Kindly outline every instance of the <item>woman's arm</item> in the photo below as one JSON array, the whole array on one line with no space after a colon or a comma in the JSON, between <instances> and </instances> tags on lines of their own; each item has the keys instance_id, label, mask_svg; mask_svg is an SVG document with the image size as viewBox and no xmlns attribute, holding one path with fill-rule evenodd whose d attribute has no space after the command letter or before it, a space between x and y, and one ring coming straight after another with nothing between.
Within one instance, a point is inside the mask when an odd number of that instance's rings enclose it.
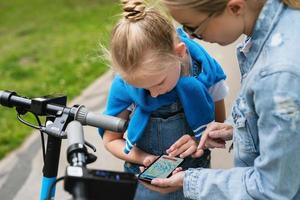
<instances>
[{"instance_id":1,"label":"woman's arm","mask_svg":"<svg viewBox=\"0 0 300 200\"><path fill-rule=\"evenodd\" d=\"M142 165L147 165L147 163L152 161L157 157L155 156L147 153L143 151L136 147L133 147L129 154L125 154L124 152L125 144L124 133L118 133L110 131L105 131L103 137L103 142L106 149L115 156L119 158L120 159L130 162ZM130 111L126 110L116 116L127 120L129 119Z\"/></svg>"},{"instance_id":2,"label":"woman's arm","mask_svg":"<svg viewBox=\"0 0 300 200\"><path fill-rule=\"evenodd\" d=\"M300 89L298 85L300 78L294 74L286 73L274 73L273 75L262 79L257 90L254 95L255 107L259 120L257 124L259 139L258 153L244 147L249 141L236 140L238 145L235 149L238 153L238 158L244 155L257 156L253 161L253 167L250 163L248 167L237 167L230 169L190 169L184 172L179 178L172 177L154 182L157 185L162 186L165 192L166 187L176 187L183 186L185 197L193 199L225 199L223 200L258 199L264 200L271 199L285 200L292 199L299 199L295 195L298 193L300 185L300 144L299 146L300 136L299 132L300 128ZM276 80L281 80L280 84L274 84ZM286 85L290 86L287 91Z\"/></svg>"}]
</instances>

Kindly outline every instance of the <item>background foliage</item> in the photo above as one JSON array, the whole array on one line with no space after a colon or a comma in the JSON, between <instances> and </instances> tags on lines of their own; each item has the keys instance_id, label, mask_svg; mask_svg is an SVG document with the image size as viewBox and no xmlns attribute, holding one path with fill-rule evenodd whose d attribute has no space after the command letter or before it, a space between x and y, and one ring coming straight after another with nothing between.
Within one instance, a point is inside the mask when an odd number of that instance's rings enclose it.
<instances>
[{"instance_id":1,"label":"background foliage","mask_svg":"<svg viewBox=\"0 0 300 200\"><path fill-rule=\"evenodd\" d=\"M107 69L106 65L99 57L100 43L106 45L110 34L111 28L118 18L120 10L118 1L106 0L53 0L49 1L45 0L0 0L0 90L12 90L23 96L34 97L52 94L63 94L68 96L68 102L77 95L93 81L104 73ZM5 108L0 106L0 160L11 150L19 146L22 142L33 130L20 123L16 118L16 112L12 109Z\"/></svg>"}]
</instances>

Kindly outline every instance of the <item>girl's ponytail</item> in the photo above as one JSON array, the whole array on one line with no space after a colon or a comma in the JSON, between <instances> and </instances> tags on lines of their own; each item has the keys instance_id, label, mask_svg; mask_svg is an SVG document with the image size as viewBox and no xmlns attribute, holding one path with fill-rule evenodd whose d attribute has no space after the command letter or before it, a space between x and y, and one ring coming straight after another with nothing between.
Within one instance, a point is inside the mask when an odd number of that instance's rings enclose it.
<instances>
[{"instance_id":1,"label":"girl's ponytail","mask_svg":"<svg viewBox=\"0 0 300 200\"><path fill-rule=\"evenodd\" d=\"M131 21L136 21L140 20L144 18L146 13L145 10L145 6L143 2L143 0L122 0L123 8L123 16L127 19Z\"/></svg>"}]
</instances>

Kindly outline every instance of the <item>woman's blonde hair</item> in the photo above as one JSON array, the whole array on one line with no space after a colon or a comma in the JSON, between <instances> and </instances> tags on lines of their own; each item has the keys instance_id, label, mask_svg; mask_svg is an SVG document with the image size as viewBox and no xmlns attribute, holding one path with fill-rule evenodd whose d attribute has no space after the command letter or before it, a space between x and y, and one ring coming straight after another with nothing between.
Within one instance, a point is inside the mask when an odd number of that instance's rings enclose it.
<instances>
[{"instance_id":1,"label":"woman's blonde hair","mask_svg":"<svg viewBox=\"0 0 300 200\"><path fill-rule=\"evenodd\" d=\"M113 29L111 37L110 49L111 61L114 68L124 76L127 75L133 75L138 66L144 63L143 56L153 49L156 53L152 56L157 58L162 56L166 57L171 56L174 48L175 29L171 21L156 10L152 8L147 8L142 0L122 0L123 8L123 16ZM161 66L152 66L156 68Z\"/></svg>"},{"instance_id":2,"label":"woman's blonde hair","mask_svg":"<svg viewBox=\"0 0 300 200\"><path fill-rule=\"evenodd\" d=\"M187 8L191 8L196 10L200 12L211 13L221 13L225 9L228 2L228 0L186 0L163 0L163 1L166 5L174 7Z\"/></svg>"},{"instance_id":3,"label":"woman's blonde hair","mask_svg":"<svg viewBox=\"0 0 300 200\"><path fill-rule=\"evenodd\" d=\"M167 5L175 7L181 6L179 7L183 8L181 7L188 8L192 8L198 11L203 12L210 13L214 13L219 14L217 13L222 13L226 7L227 4L229 0L182 0L163 0L163 2ZM293 8L300 9L300 0L282 0L282 2L286 4L288 6Z\"/></svg>"}]
</instances>

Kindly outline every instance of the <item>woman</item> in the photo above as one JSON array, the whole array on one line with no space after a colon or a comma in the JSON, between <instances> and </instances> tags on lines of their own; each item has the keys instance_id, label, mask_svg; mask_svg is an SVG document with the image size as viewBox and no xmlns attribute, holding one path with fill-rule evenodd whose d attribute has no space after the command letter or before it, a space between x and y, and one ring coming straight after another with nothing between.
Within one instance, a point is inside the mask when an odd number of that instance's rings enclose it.
<instances>
[{"instance_id":1,"label":"woman","mask_svg":"<svg viewBox=\"0 0 300 200\"><path fill-rule=\"evenodd\" d=\"M183 188L185 197L193 199L240 199L300 199L300 67L300 0L294 0L284 1L276 0L163 0L174 19L183 25L184 29L193 37L222 45L226 45L233 42L243 34L248 36L244 43L238 47L237 53L241 74L241 88L233 107L232 114L231 125L216 123L208 127L200 143L200 147L224 147L224 141L233 138L234 149L235 167L227 170L209 169L192 169L178 172L168 179L156 179L152 181L152 185L148 186L163 193ZM177 147L181 145L177 143Z\"/></svg>"}]
</instances>

